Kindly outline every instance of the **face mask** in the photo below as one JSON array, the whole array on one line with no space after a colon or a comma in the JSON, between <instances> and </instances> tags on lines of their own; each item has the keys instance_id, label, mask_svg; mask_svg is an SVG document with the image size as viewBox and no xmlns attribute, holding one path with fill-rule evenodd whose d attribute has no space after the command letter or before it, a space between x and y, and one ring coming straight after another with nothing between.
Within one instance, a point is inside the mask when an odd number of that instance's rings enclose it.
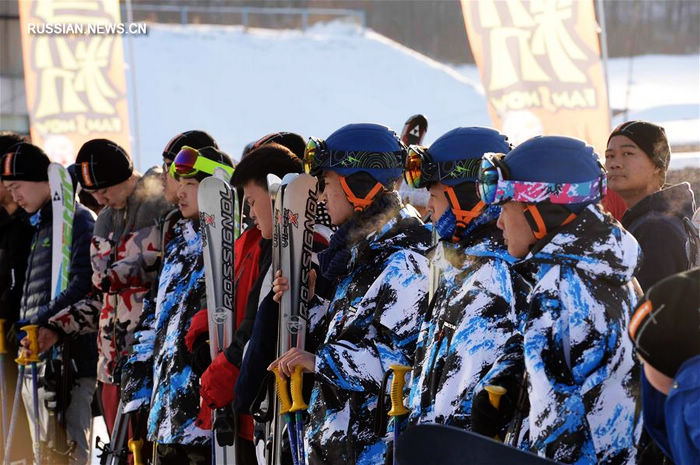
<instances>
[{"instance_id":1,"label":"face mask","mask_svg":"<svg viewBox=\"0 0 700 465\"><path fill-rule=\"evenodd\" d=\"M443 215L439 219L435 225L436 230L441 239L450 239L453 237L456 225L456 218L453 213L451 208L447 208Z\"/></svg>"}]
</instances>

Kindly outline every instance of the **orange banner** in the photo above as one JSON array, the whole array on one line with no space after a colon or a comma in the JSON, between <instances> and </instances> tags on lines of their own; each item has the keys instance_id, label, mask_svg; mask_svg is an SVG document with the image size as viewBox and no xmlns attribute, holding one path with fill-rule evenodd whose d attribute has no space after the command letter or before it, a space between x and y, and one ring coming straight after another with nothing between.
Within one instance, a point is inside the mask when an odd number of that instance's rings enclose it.
<instances>
[{"instance_id":1,"label":"orange banner","mask_svg":"<svg viewBox=\"0 0 700 465\"><path fill-rule=\"evenodd\" d=\"M607 91L601 62L593 0L552 0L548 1L508 0L461 0L464 19L469 43L479 69L493 123L517 144L537 134L573 136L584 140L596 147L598 154L603 154L610 128Z\"/></svg>"},{"instance_id":2,"label":"orange banner","mask_svg":"<svg viewBox=\"0 0 700 465\"><path fill-rule=\"evenodd\" d=\"M121 23L118 0L18 0L27 101L32 142L42 147L53 160L65 164L73 163L77 152L83 143L94 138L108 138L130 151L129 115L123 64L124 60L121 36L110 28Z\"/></svg>"}]
</instances>

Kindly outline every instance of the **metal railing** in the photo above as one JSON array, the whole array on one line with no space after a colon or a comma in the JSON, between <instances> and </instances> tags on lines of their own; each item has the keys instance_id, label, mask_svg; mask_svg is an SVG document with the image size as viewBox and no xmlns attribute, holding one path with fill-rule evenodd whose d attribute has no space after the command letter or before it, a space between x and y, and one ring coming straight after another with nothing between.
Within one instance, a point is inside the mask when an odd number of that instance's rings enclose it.
<instances>
[{"instance_id":1,"label":"metal railing","mask_svg":"<svg viewBox=\"0 0 700 465\"><path fill-rule=\"evenodd\" d=\"M191 14L205 14L212 15L227 14L240 15L241 20L240 24L247 29L250 24L250 17L255 15L266 16L276 15L297 16L301 17L301 29L305 31L309 26L309 18L315 16L349 17L359 24L363 30L366 26L366 15L364 10L325 8L258 7L234 6L203 6L181 5L161 5L133 3L131 7L133 12L146 13L172 13L179 14L180 24L184 25L189 24L189 18ZM122 2L122 17L126 19L126 6Z\"/></svg>"}]
</instances>

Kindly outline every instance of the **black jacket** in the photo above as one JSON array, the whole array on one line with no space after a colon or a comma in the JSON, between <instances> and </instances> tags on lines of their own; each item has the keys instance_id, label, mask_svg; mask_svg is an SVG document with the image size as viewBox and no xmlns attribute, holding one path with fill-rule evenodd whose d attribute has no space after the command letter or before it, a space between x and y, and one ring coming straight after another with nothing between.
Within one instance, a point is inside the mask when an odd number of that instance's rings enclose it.
<instances>
[{"instance_id":1,"label":"black jacket","mask_svg":"<svg viewBox=\"0 0 700 465\"><path fill-rule=\"evenodd\" d=\"M27 260L29 253L33 229L29 222L28 216L24 210L19 208L11 215L4 209L0 207L0 318L7 320L8 324L14 324L19 319L19 311L25 275Z\"/></svg>"},{"instance_id":2,"label":"black jacket","mask_svg":"<svg viewBox=\"0 0 700 465\"><path fill-rule=\"evenodd\" d=\"M689 269L690 265L686 248L688 237L683 225L683 217L692 218L695 207L694 195L688 183L682 183L663 189L648 196L626 211L622 219L622 224L636 239L640 244L643 254L642 266L635 276L645 292L651 285L668 276Z\"/></svg>"},{"instance_id":3,"label":"black jacket","mask_svg":"<svg viewBox=\"0 0 700 465\"><path fill-rule=\"evenodd\" d=\"M50 317L72 304L82 299L90 291L92 270L90 259L90 245L94 224L93 214L81 204L76 204L74 220L69 281L67 288L53 300L51 300L52 258L52 207L50 201L30 218L35 229L28 261L20 310L20 318L33 324L45 325ZM71 351L74 355L78 368L78 377L95 376L97 359L96 334L88 334L71 341Z\"/></svg>"}]
</instances>

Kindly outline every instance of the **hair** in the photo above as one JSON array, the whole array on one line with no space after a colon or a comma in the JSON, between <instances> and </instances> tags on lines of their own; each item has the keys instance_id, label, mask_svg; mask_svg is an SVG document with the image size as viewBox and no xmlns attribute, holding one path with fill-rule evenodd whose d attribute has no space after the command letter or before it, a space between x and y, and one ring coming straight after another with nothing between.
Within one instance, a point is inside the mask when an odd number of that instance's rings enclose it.
<instances>
[{"instance_id":1,"label":"hair","mask_svg":"<svg viewBox=\"0 0 700 465\"><path fill-rule=\"evenodd\" d=\"M15 132L9 131L0 131L0 157L12 146L18 143L29 142L29 140L23 136Z\"/></svg>"},{"instance_id":2,"label":"hair","mask_svg":"<svg viewBox=\"0 0 700 465\"><path fill-rule=\"evenodd\" d=\"M302 161L292 152L288 148L276 143L269 143L263 145L247 154L236 167L231 182L234 187L240 188L252 181L267 190L267 174L273 174L281 178L290 173L303 173Z\"/></svg>"}]
</instances>

